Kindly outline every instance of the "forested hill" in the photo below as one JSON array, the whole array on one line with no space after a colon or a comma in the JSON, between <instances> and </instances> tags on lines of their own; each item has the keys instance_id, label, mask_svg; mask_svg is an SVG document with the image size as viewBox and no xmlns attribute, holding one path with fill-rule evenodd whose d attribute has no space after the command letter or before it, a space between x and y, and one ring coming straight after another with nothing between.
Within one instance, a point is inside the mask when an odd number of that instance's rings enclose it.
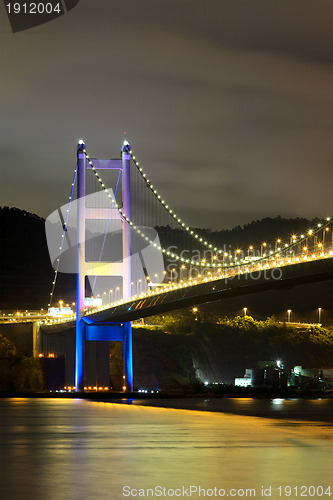
<instances>
[{"instance_id":1,"label":"forested hill","mask_svg":"<svg viewBox=\"0 0 333 500\"><path fill-rule=\"evenodd\" d=\"M194 228L194 231L198 233L204 239L220 248L231 246L235 249L239 247L245 249L251 245L258 246L263 242L269 242L273 244L279 238L289 243L291 234L301 234L312 228L316 227L320 220L316 218L312 220L301 218L288 219L278 216L274 218L265 218L251 222L242 226L237 226L232 229L216 231L200 228ZM158 233L161 240L162 244L172 244L181 246L182 237L180 235L184 232L180 229L172 229L168 227L157 227Z\"/></svg>"},{"instance_id":2,"label":"forested hill","mask_svg":"<svg viewBox=\"0 0 333 500\"><path fill-rule=\"evenodd\" d=\"M49 297L54 274L50 261L47 246L45 232L45 220L37 215L16 208L0 207L0 232L1 236L0 253L0 310L13 309L38 309L47 307ZM57 292L59 299L66 290L71 297L75 297L75 280L70 275L64 275L61 279L60 288Z\"/></svg>"}]
</instances>

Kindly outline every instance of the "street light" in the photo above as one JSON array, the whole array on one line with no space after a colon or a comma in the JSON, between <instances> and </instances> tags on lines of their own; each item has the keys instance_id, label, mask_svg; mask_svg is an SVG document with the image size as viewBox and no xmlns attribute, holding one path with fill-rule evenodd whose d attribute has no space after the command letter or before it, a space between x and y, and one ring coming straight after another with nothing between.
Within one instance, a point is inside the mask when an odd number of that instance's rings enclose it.
<instances>
[{"instance_id":1,"label":"street light","mask_svg":"<svg viewBox=\"0 0 333 500\"><path fill-rule=\"evenodd\" d=\"M311 239L312 233L313 235L313 230L310 229L306 234L306 237L305 244L308 249L310 248L311 240L309 245L309 236Z\"/></svg>"},{"instance_id":2,"label":"street light","mask_svg":"<svg viewBox=\"0 0 333 500\"><path fill-rule=\"evenodd\" d=\"M297 237L294 233L290 238L290 245L294 244L296 242L297 238Z\"/></svg>"},{"instance_id":3,"label":"street light","mask_svg":"<svg viewBox=\"0 0 333 500\"><path fill-rule=\"evenodd\" d=\"M320 306L318 309L318 323L321 323L321 317L322 309Z\"/></svg>"},{"instance_id":4,"label":"street light","mask_svg":"<svg viewBox=\"0 0 333 500\"><path fill-rule=\"evenodd\" d=\"M260 254L262 258L263 254L263 247L264 249L267 245L266 241L265 243L264 241L261 245L261 254Z\"/></svg>"},{"instance_id":5,"label":"street light","mask_svg":"<svg viewBox=\"0 0 333 500\"><path fill-rule=\"evenodd\" d=\"M216 264L217 258L217 256L215 255L213 255L213 274L215 277L216 273L216 268L217 262Z\"/></svg>"},{"instance_id":6,"label":"street light","mask_svg":"<svg viewBox=\"0 0 333 500\"><path fill-rule=\"evenodd\" d=\"M323 247L325 247L325 245L326 233L328 236L329 227L326 227L323 231Z\"/></svg>"},{"instance_id":7,"label":"street light","mask_svg":"<svg viewBox=\"0 0 333 500\"><path fill-rule=\"evenodd\" d=\"M245 307L243 308L244 316L244 318L247 314L247 307Z\"/></svg>"},{"instance_id":8,"label":"street light","mask_svg":"<svg viewBox=\"0 0 333 500\"><path fill-rule=\"evenodd\" d=\"M287 310L288 316L288 322L290 322L291 313L291 309L289 309Z\"/></svg>"},{"instance_id":9,"label":"street light","mask_svg":"<svg viewBox=\"0 0 333 500\"><path fill-rule=\"evenodd\" d=\"M275 243L275 253L277 253L277 250L280 250L279 245L280 247L281 241L281 240L282 239L278 238Z\"/></svg>"},{"instance_id":10,"label":"street light","mask_svg":"<svg viewBox=\"0 0 333 500\"><path fill-rule=\"evenodd\" d=\"M235 260L236 262L238 257L238 256L241 252L241 249L236 249L234 256Z\"/></svg>"}]
</instances>

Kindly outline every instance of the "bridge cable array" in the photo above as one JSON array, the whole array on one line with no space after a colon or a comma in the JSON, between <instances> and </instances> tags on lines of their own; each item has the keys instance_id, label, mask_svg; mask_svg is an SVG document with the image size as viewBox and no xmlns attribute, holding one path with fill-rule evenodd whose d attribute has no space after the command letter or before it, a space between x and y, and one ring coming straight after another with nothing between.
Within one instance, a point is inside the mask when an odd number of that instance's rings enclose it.
<instances>
[{"instance_id":1,"label":"bridge cable array","mask_svg":"<svg viewBox=\"0 0 333 500\"><path fill-rule=\"evenodd\" d=\"M142 178L146 184L151 190L153 194L158 201L163 207L173 218L180 227L188 233L191 237L195 239L199 242L204 246L208 248L213 250L218 253L224 253L224 249L220 249L204 239L188 226L167 204L161 196L154 187L151 181L147 177L145 173L134 155L132 150L128 148L128 152L130 155Z\"/></svg>"},{"instance_id":2,"label":"bridge cable array","mask_svg":"<svg viewBox=\"0 0 333 500\"><path fill-rule=\"evenodd\" d=\"M66 233L70 212L71 205L74 193L75 186L77 174L77 164L74 171L73 181L71 187L71 191L70 193L68 207L66 213L66 219L63 225L63 231L61 239L61 243L59 247L59 252L57 257L56 262L57 263L52 284L52 289L50 293L49 304L48 302L48 307L51 307L53 299L56 284L59 271L60 261L62 251Z\"/></svg>"},{"instance_id":3,"label":"bridge cable array","mask_svg":"<svg viewBox=\"0 0 333 500\"><path fill-rule=\"evenodd\" d=\"M102 188L110 199L114 206L117 210L121 216L136 232L140 237L148 243L153 246L167 256L172 258L176 260L193 266L200 267L201 263L190 259L186 259L177 254L166 249L156 243L149 238L139 227L139 226L130 219L119 206L114 197L110 193L103 180L97 171L92 162L85 148L83 151L89 164ZM216 265L207 264L208 265L204 267L208 267L215 268Z\"/></svg>"},{"instance_id":4,"label":"bridge cable array","mask_svg":"<svg viewBox=\"0 0 333 500\"><path fill-rule=\"evenodd\" d=\"M196 267L200 267L203 265L199 262L191 259L186 259L179 255L157 244L153 241L139 228L137 224L128 217L117 203L114 197L110 193L106 185L94 166L88 154L86 148L83 151L88 162L100 185L110 199L121 216L142 239L159 250L165 255L185 264L189 264ZM131 149L128 150L142 177L145 181L147 185L161 204L176 221L186 231L194 238L204 245L212 249L218 253L224 252L224 250L219 249L202 238L188 227L180 218L176 216L157 192L152 184L144 173L136 159ZM293 241L291 245L285 244L290 249L294 248L299 244L306 240L308 236L302 234L300 239ZM314 235L321 230L322 224L318 224L317 230L310 230L308 234ZM216 269L216 267L223 267L220 265L205 263L206 268ZM239 267L238 263L225 266L229 268ZM270 257L279 254L280 250L271 253ZM264 260L268 258L266 255L257 260ZM332 221L330 217L327 217L326 222Z\"/></svg>"},{"instance_id":5,"label":"bridge cable array","mask_svg":"<svg viewBox=\"0 0 333 500\"><path fill-rule=\"evenodd\" d=\"M167 204L161 196L157 191L151 181L148 179L146 174L134 155L132 150L128 145L128 152L130 155L142 178L146 184L151 190L153 194L158 201L163 207L173 218L180 227L188 233L191 237L195 239L207 248L212 249L217 253L224 253L225 250L217 247L203 238L189 227ZM331 217L327 217L323 224L319 223L317 231L318 233L321 229L322 225L331 221ZM301 239L296 242L290 246L295 246L300 243L303 239L307 239L305 235L301 235ZM309 235L315 234L315 230L309 230Z\"/></svg>"}]
</instances>

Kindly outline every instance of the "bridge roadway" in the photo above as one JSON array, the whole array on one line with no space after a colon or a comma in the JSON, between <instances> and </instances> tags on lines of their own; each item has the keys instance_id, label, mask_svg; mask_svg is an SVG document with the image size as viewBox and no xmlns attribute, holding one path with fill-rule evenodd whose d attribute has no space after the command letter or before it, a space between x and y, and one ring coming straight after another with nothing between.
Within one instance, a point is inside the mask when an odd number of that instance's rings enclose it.
<instances>
[{"instance_id":1,"label":"bridge roadway","mask_svg":"<svg viewBox=\"0 0 333 500\"><path fill-rule=\"evenodd\" d=\"M333 259L331 255L325 259L309 261L263 270L238 274L225 278L210 279L194 285L180 286L175 285L173 290L156 293L140 298L135 298L125 303L120 303L84 316L84 321L88 324L115 323L121 323L173 311L183 308L228 298L271 290L283 290L298 285L313 283L333 279ZM71 318L66 323L41 324L42 330L60 331L75 327L75 320Z\"/></svg>"}]
</instances>

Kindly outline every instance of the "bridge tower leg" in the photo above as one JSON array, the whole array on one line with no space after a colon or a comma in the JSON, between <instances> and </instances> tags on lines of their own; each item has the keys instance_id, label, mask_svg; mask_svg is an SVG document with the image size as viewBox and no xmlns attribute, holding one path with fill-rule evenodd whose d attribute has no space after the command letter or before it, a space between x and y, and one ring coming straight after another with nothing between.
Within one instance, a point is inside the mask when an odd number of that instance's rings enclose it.
<instances>
[{"instance_id":1,"label":"bridge tower leg","mask_svg":"<svg viewBox=\"0 0 333 500\"><path fill-rule=\"evenodd\" d=\"M85 333L84 323L82 318L84 314L85 284L85 194L86 172L85 143L79 143L77 154L77 265L76 302L76 333L75 356L75 387L76 392L84 392L84 375L83 371L84 361L84 355Z\"/></svg>"},{"instance_id":2,"label":"bridge tower leg","mask_svg":"<svg viewBox=\"0 0 333 500\"><path fill-rule=\"evenodd\" d=\"M133 391L133 372L132 349L132 326L131 322L124 323L123 332L123 361L124 365L123 376L123 387L124 391ZM123 298L128 300L131 296L131 229L129 224L123 219L122 223L123 245ZM130 147L126 140L122 148L122 189L123 211L128 218L131 218L130 188L130 163L131 157L129 153Z\"/></svg>"},{"instance_id":3,"label":"bridge tower leg","mask_svg":"<svg viewBox=\"0 0 333 500\"><path fill-rule=\"evenodd\" d=\"M85 144L80 141L77 152L77 275L76 298L76 333L75 356L75 384L76 392L84 392L84 363L86 335L86 326L83 319L84 313L85 289L85 278L88 271L86 267L85 244L85 222L87 217L86 198L86 167ZM123 218L122 223L122 250L123 256L121 273L123 277L123 298L128 300L131 296L131 227ZM123 325L123 357L124 361L123 376L123 385L124 391L133 391L133 385L132 338L132 325L130 321ZM130 191L130 163L131 157L129 153L130 149L129 144L125 141L122 148L122 192L123 212L129 219L131 214Z\"/></svg>"}]
</instances>

